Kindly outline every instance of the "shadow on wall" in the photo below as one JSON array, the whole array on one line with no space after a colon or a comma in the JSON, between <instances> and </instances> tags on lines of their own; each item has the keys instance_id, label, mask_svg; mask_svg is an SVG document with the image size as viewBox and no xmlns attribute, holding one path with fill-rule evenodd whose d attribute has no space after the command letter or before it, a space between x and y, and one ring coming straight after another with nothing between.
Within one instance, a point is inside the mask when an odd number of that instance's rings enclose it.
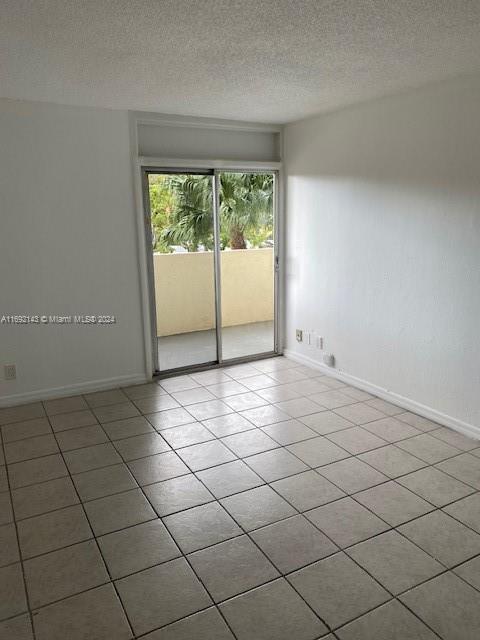
<instances>
[{"instance_id":1,"label":"shadow on wall","mask_svg":"<svg viewBox=\"0 0 480 640\"><path fill-rule=\"evenodd\" d=\"M480 122L477 111L480 103L480 81L462 80L372 102L287 126L285 135L287 192L286 329L287 349L315 360L321 360L321 352L295 340L295 328L311 329L324 337L327 350L335 354L338 369L480 428L480 407L478 402L480 347L477 325L480 314Z\"/></svg>"},{"instance_id":2,"label":"shadow on wall","mask_svg":"<svg viewBox=\"0 0 480 640\"><path fill-rule=\"evenodd\" d=\"M476 75L349 107L338 111L288 125L286 131L287 163L298 176L331 176L379 182L416 184L457 188L478 191L478 182L480 162L480 145L471 142L480 139L480 120L477 115L480 101L480 75Z\"/></svg>"}]
</instances>

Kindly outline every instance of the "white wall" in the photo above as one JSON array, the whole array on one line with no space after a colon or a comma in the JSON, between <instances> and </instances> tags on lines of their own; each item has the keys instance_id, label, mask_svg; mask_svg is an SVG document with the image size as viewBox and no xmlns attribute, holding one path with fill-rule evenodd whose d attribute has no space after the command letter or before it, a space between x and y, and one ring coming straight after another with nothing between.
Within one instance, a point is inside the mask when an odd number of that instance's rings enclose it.
<instances>
[{"instance_id":1,"label":"white wall","mask_svg":"<svg viewBox=\"0 0 480 640\"><path fill-rule=\"evenodd\" d=\"M7 404L70 390L61 388L76 385L74 389L143 378L145 370L139 284L136 229L132 189L132 169L129 142L128 116L126 112L58 106L46 104L0 100L0 314L114 314L118 322L111 326L48 325L13 326L0 324L0 403ZM3 381L3 365L7 363L17 363L17 381Z\"/></svg>"},{"instance_id":2,"label":"white wall","mask_svg":"<svg viewBox=\"0 0 480 640\"><path fill-rule=\"evenodd\" d=\"M218 121L202 118L187 118L137 113L140 122L138 128L138 151L140 156L163 158L210 159L219 159L233 161L243 161L276 162L280 160L280 146L279 142L281 126L264 125L227 121Z\"/></svg>"},{"instance_id":3,"label":"white wall","mask_svg":"<svg viewBox=\"0 0 480 640\"><path fill-rule=\"evenodd\" d=\"M369 103L289 125L285 133L287 191L287 349L293 353L321 361L321 350L295 342L295 328L312 329L325 338L325 348L335 354L337 369L431 409L459 427L480 427L480 78L468 78Z\"/></svg>"}]
</instances>

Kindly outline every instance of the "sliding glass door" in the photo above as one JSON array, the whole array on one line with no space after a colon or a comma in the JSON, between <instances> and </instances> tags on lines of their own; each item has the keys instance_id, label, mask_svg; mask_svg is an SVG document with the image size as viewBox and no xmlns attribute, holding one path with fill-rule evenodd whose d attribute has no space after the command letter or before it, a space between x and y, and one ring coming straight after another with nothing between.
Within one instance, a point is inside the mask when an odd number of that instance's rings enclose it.
<instances>
[{"instance_id":1,"label":"sliding glass door","mask_svg":"<svg viewBox=\"0 0 480 640\"><path fill-rule=\"evenodd\" d=\"M222 356L225 360L272 352L275 346L274 333L275 300L274 272L274 176L270 173L221 172L218 177L219 197L221 300Z\"/></svg>"},{"instance_id":2,"label":"sliding glass door","mask_svg":"<svg viewBox=\"0 0 480 640\"><path fill-rule=\"evenodd\" d=\"M184 369L200 365L214 365L275 351L276 286L274 233L275 215L275 174L237 171L165 171L144 169L144 184L152 324L155 328L154 343L156 369L161 372Z\"/></svg>"},{"instance_id":3,"label":"sliding glass door","mask_svg":"<svg viewBox=\"0 0 480 640\"><path fill-rule=\"evenodd\" d=\"M151 297L154 302L152 316L156 331L155 342L158 367L161 371L217 362L216 311L214 252L215 241L213 207L213 174L191 173L149 173L145 174L148 181L148 197L151 239Z\"/></svg>"}]
</instances>

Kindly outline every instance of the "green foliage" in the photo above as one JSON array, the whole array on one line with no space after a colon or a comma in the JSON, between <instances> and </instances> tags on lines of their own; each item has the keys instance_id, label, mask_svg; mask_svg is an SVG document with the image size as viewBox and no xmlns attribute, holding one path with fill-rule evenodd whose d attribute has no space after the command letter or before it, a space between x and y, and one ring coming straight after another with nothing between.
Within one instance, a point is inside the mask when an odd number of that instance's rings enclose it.
<instances>
[{"instance_id":1,"label":"green foliage","mask_svg":"<svg viewBox=\"0 0 480 640\"><path fill-rule=\"evenodd\" d=\"M197 251L202 248L210 251L213 247L212 197L211 176L181 175L153 175L149 176L152 223L155 251L171 252L174 245L181 245L188 251ZM222 173L220 177L220 239L222 248L240 249L264 246L273 239L273 174L262 174Z\"/></svg>"},{"instance_id":2,"label":"green foliage","mask_svg":"<svg viewBox=\"0 0 480 640\"><path fill-rule=\"evenodd\" d=\"M211 186L211 178L207 176L183 175L171 175L169 179L169 187L173 195L175 204L169 220L169 224L162 232L163 241L171 245L181 245L189 251L197 251L201 245L208 250L213 249L212 203Z\"/></svg>"},{"instance_id":3,"label":"green foliage","mask_svg":"<svg viewBox=\"0 0 480 640\"><path fill-rule=\"evenodd\" d=\"M220 210L221 231L229 236L229 246L233 249L247 248L247 241L252 246L259 246L272 234L273 224L273 174L254 174L222 173L221 177Z\"/></svg>"},{"instance_id":4,"label":"green foliage","mask_svg":"<svg viewBox=\"0 0 480 640\"><path fill-rule=\"evenodd\" d=\"M170 218L175 206L175 196L168 184L169 176L157 174L149 174L150 209L153 237L153 247L154 251L164 253L170 253L172 250L163 237L163 230L170 225Z\"/></svg>"}]
</instances>

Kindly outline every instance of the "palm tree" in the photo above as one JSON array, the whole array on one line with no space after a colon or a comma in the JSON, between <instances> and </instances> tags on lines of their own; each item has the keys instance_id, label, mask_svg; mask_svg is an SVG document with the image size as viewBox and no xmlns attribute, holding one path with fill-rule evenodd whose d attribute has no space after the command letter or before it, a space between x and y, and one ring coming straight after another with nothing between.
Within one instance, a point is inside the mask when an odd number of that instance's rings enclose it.
<instances>
[{"instance_id":1,"label":"palm tree","mask_svg":"<svg viewBox=\"0 0 480 640\"><path fill-rule=\"evenodd\" d=\"M241 249L247 248L247 240L250 245L258 246L271 236L273 221L273 174L264 174L222 173L220 177L220 232L222 248ZM213 249L213 231L211 178L207 176L183 175L169 176L167 183L174 197L174 204L164 228L160 231L159 246L180 244L190 251L196 251L201 247L208 249Z\"/></svg>"},{"instance_id":2,"label":"palm tree","mask_svg":"<svg viewBox=\"0 0 480 640\"><path fill-rule=\"evenodd\" d=\"M271 228L273 223L273 176L269 174L256 174L222 173L220 180L221 185L220 198L220 214L221 228L229 237L229 244L231 249L246 249L247 247L245 235L251 232L255 233L260 229Z\"/></svg>"},{"instance_id":3,"label":"palm tree","mask_svg":"<svg viewBox=\"0 0 480 640\"><path fill-rule=\"evenodd\" d=\"M172 175L168 182L170 188L175 197L175 202L168 225L162 232L162 240L169 245L181 244L189 251L198 251L200 244L207 250L213 249L214 239L212 217L212 199L211 180L210 176L182 175Z\"/></svg>"}]
</instances>

